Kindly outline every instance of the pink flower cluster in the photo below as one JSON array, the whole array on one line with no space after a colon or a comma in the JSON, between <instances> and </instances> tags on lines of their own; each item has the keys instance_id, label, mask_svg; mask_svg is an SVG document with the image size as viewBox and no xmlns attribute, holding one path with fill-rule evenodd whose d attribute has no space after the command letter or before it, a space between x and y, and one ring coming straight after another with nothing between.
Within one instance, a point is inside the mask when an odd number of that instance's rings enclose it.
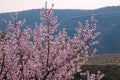
<instances>
[{"instance_id":1,"label":"pink flower cluster","mask_svg":"<svg viewBox=\"0 0 120 80\"><path fill-rule=\"evenodd\" d=\"M51 7L51 9L47 9L47 4L44 6L46 7L41 10L40 16L41 22L39 26L36 22L35 26L34 30L33 30L29 28L24 29L24 31L21 31L21 27L25 22L25 20L18 20L18 15L16 14L11 16L11 21L5 21L7 24L8 28L6 29L6 33L4 38L0 40L0 80L63 80L72 79L74 74L77 72L80 72L80 66L82 66L85 62L89 56L91 54L95 54L96 50L97 49L92 50L91 51L90 46L98 44L98 41L93 40L101 33L95 33L96 27L96 23L94 19L94 16L91 17L91 23L88 22L90 21L86 21L86 24L84 28L80 22L79 23L79 28L75 31L77 31L77 34L72 38L68 37L67 34L66 30L64 29L58 33L55 37L54 33L59 25L59 23L57 23L57 17L53 17L53 11Z\"/></svg>"},{"instance_id":2,"label":"pink flower cluster","mask_svg":"<svg viewBox=\"0 0 120 80\"><path fill-rule=\"evenodd\" d=\"M84 72L86 73L80 73L81 76L86 76L87 78L87 80L100 80L106 75L100 72L102 71L98 71L97 74L92 74L88 71Z\"/></svg>"}]
</instances>

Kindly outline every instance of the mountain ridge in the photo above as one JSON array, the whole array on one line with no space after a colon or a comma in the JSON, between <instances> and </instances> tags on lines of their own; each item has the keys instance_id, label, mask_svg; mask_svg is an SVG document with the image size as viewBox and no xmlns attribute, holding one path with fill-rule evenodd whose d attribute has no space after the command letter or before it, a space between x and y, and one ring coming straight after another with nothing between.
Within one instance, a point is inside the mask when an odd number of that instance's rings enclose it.
<instances>
[{"instance_id":1,"label":"mountain ridge","mask_svg":"<svg viewBox=\"0 0 120 80\"><path fill-rule=\"evenodd\" d=\"M111 7L108 7L102 8L91 10L87 10L71 9L59 9L61 10L56 9L52 10L54 11L54 15L57 16L58 16L58 21L61 25L58 27L58 31L62 29L62 28L66 28L66 29L68 33L68 35L72 37L75 32L75 29L79 27L78 26L77 22L80 21L84 24L83 25L85 24L85 20L89 20L91 15L94 14L95 14L95 18L97 21L97 31L101 32L101 34L98 38L98 39L100 42L101 43L97 46L96 46L98 50L98 53L102 54L107 53L112 53L110 54L116 53L120 53L120 45L119 47L120 41L119 42L120 36L120 6L115 6ZM24 19L24 17L27 21L23 27L24 29L27 26L33 28L34 28L34 22L40 23L40 9L35 9L31 10L27 10L18 12L19 14L19 19ZM8 20L10 19L9 13L3 13L1 14L0 12L0 19L4 18ZM0 29L3 31L5 31L6 27L5 27L6 25L1 22L0 23ZM13 11L12 13L14 13Z\"/></svg>"}]
</instances>

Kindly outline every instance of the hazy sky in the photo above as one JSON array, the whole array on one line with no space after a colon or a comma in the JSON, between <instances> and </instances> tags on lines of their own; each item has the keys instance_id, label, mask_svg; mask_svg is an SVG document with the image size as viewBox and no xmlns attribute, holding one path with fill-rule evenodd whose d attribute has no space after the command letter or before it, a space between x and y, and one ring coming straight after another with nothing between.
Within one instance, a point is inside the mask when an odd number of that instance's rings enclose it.
<instances>
[{"instance_id":1,"label":"hazy sky","mask_svg":"<svg viewBox=\"0 0 120 80\"><path fill-rule=\"evenodd\" d=\"M18 11L30 9L36 9L40 8L39 9L43 7L45 3L45 1L49 2L48 3L48 7L50 7L53 2L54 4L54 9L94 9L107 6L120 6L120 0L4 0L0 0L0 13L5 12Z\"/></svg>"}]
</instances>

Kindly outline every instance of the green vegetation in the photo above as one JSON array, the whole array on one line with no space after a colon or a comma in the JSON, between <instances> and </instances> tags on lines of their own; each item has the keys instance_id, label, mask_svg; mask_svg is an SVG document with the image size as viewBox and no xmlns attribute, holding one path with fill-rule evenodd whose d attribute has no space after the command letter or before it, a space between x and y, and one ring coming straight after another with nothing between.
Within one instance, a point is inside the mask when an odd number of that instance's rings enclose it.
<instances>
[{"instance_id":1,"label":"green vegetation","mask_svg":"<svg viewBox=\"0 0 120 80\"><path fill-rule=\"evenodd\" d=\"M105 74L105 77L101 80L120 80L120 54L105 54L103 55L96 55L95 57L89 58L88 62L85 62L87 63L83 66L82 66L81 70L82 68L82 72L84 72L88 70L92 73L95 73L100 70L101 72ZM80 80L78 79L82 78L82 80L86 80L85 77L83 77L79 76L79 74L78 72L75 76L75 80Z\"/></svg>"},{"instance_id":2,"label":"green vegetation","mask_svg":"<svg viewBox=\"0 0 120 80\"><path fill-rule=\"evenodd\" d=\"M105 76L102 80L120 80L120 66L117 65L85 65L82 68L83 73L84 71L89 70L91 73L95 73L100 70L103 73L106 75ZM77 77L76 80L78 80ZM85 80L83 79L83 80ZM79 76L80 77L80 76ZM82 78L83 78L83 77Z\"/></svg>"}]
</instances>

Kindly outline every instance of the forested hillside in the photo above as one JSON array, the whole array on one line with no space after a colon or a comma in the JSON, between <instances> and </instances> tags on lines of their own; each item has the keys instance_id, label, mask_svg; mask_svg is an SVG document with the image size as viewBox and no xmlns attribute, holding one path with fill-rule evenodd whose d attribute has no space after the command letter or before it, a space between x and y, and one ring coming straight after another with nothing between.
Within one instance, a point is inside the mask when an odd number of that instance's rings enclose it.
<instances>
[{"instance_id":1,"label":"forested hillside","mask_svg":"<svg viewBox=\"0 0 120 80\"><path fill-rule=\"evenodd\" d=\"M58 22L61 24L58 29L59 30L63 29L61 28L66 28L66 29L68 33L69 36L70 34L71 38L75 32L75 28L79 27L78 26L77 22L80 21L81 21L83 24L85 20L90 19L90 16L94 14L95 14L95 17L97 21L97 31L101 32L101 34L98 38L98 39L100 42L101 43L97 46L98 52L99 53L112 53L110 54L115 53L120 53L120 7L118 6L114 7L107 7L98 9L90 10L76 10L78 9L74 10L67 9L61 10L63 9L59 10L54 10L54 15L57 15L58 17ZM30 10L18 12L19 14L19 19L26 19L26 22L24 26L23 25L23 29L25 27L29 27L34 28L34 22L40 23L38 22L40 22L40 18L39 13L40 15L40 10L38 9L34 9L36 10ZM0 19L2 19L4 18L8 20L10 19L10 13L1 13L0 15ZM6 25L2 22L0 22L0 29L3 31L5 31L6 27Z\"/></svg>"}]
</instances>

